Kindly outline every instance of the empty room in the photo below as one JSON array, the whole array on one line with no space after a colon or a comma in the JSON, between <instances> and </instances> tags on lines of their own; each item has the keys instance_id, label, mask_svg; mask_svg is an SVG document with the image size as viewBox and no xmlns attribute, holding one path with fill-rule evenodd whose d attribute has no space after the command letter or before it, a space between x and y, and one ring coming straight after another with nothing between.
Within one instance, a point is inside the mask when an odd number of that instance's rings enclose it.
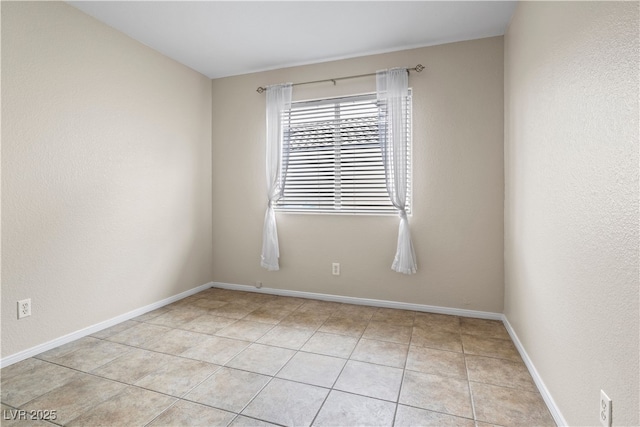
<instances>
[{"instance_id":1,"label":"empty room","mask_svg":"<svg viewBox=\"0 0 640 427\"><path fill-rule=\"evenodd\" d=\"M1 1L1 425L50 426L640 426L640 219L639 188L640 2L436 1L122 1Z\"/></svg>"}]
</instances>

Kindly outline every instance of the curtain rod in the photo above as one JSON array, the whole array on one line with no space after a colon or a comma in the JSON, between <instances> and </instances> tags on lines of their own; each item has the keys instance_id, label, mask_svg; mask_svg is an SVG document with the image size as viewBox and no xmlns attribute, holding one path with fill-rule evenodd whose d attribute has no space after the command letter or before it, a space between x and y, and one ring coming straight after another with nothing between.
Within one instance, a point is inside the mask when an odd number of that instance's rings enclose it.
<instances>
[{"instance_id":1,"label":"curtain rod","mask_svg":"<svg viewBox=\"0 0 640 427\"><path fill-rule=\"evenodd\" d=\"M291 86L294 86L310 84L326 82L333 82L335 86L337 80L343 80L357 78L372 76L376 76L376 73L367 73L369 74L364 74L340 77L327 79L312 81L307 82L295 83ZM419 64L412 68L407 68L407 72L413 71L420 72L426 68L423 65ZM266 87L258 87L256 91L261 94L266 91Z\"/></svg>"}]
</instances>

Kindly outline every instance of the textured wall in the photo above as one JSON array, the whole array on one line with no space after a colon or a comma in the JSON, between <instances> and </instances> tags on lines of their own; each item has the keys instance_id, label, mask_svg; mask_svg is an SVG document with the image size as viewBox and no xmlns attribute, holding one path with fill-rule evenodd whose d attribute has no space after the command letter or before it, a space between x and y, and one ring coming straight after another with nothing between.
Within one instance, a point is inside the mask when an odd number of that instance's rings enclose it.
<instances>
[{"instance_id":1,"label":"textured wall","mask_svg":"<svg viewBox=\"0 0 640 427\"><path fill-rule=\"evenodd\" d=\"M498 312L502 312L503 295L503 38L491 38L213 80L213 201L214 281L253 285L259 279L268 287ZM409 81L414 93L413 151L414 205L410 225L418 262L418 274L408 276L393 272L390 267L395 253L399 219L395 216L277 214L281 253L280 271L270 273L260 267L261 236L266 202L265 163L265 95L256 93L257 86L288 81L297 82L373 72L378 69L400 66L414 66L419 63L428 67L420 74L412 74ZM299 100L375 91L375 78L339 81L335 87L329 83L294 87L294 98ZM341 276L331 276L331 262L341 262Z\"/></svg>"},{"instance_id":2,"label":"textured wall","mask_svg":"<svg viewBox=\"0 0 640 427\"><path fill-rule=\"evenodd\" d=\"M2 357L9 355L211 281L211 103L210 80L136 42L62 2L2 2ZM31 297L33 316L16 321L16 300Z\"/></svg>"},{"instance_id":3,"label":"textured wall","mask_svg":"<svg viewBox=\"0 0 640 427\"><path fill-rule=\"evenodd\" d=\"M569 425L598 425L598 401L601 388L613 399L614 425L639 425L639 364L638 137L638 2L520 2L505 38L505 190L505 313Z\"/></svg>"}]
</instances>

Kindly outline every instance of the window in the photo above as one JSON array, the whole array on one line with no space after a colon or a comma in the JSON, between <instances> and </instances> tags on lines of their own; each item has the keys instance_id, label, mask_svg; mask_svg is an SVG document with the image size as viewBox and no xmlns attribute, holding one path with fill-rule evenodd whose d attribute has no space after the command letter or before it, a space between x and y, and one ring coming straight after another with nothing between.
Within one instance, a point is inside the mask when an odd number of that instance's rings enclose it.
<instances>
[{"instance_id":1,"label":"window","mask_svg":"<svg viewBox=\"0 0 640 427\"><path fill-rule=\"evenodd\" d=\"M369 214L397 214L396 210L390 201L385 182L385 173L380 144L379 123L386 118L385 106L379 104L375 93L363 95L308 101L293 102L290 110L282 116L284 133L280 183L284 193L274 208L279 211L298 212ZM407 102L408 119L406 125L409 131L409 146L411 142L411 90ZM410 213L411 181L409 177L407 209ZM411 172L411 158L409 154L407 167Z\"/></svg>"}]
</instances>

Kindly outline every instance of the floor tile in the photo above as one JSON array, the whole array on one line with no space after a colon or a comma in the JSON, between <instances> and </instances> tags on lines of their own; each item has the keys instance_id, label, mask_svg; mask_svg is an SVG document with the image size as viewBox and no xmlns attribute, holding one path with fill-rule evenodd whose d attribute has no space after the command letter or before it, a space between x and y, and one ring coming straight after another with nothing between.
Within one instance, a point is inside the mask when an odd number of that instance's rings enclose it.
<instances>
[{"instance_id":1,"label":"floor tile","mask_svg":"<svg viewBox=\"0 0 640 427\"><path fill-rule=\"evenodd\" d=\"M148 320L146 320L146 323L174 328L178 327L183 324L188 322L202 315L202 312L197 310L182 309L180 310L170 310L158 316Z\"/></svg>"},{"instance_id":2,"label":"floor tile","mask_svg":"<svg viewBox=\"0 0 640 427\"><path fill-rule=\"evenodd\" d=\"M255 304L261 306L277 298L277 296L259 292L248 292L247 295L242 298L242 300L245 300Z\"/></svg>"},{"instance_id":3,"label":"floor tile","mask_svg":"<svg viewBox=\"0 0 640 427\"><path fill-rule=\"evenodd\" d=\"M224 365L226 363L251 344L249 342L214 336L210 336L205 339L197 346L189 349L181 354L180 356L220 365Z\"/></svg>"},{"instance_id":4,"label":"floor tile","mask_svg":"<svg viewBox=\"0 0 640 427\"><path fill-rule=\"evenodd\" d=\"M163 307L170 310L189 309L194 307L195 302L202 298L198 295L193 295L174 302Z\"/></svg>"},{"instance_id":5,"label":"floor tile","mask_svg":"<svg viewBox=\"0 0 640 427\"><path fill-rule=\"evenodd\" d=\"M517 388L534 392L538 391L536 386L524 363L501 359L478 356L466 355L466 365L470 381L478 382L507 387Z\"/></svg>"},{"instance_id":6,"label":"floor tile","mask_svg":"<svg viewBox=\"0 0 640 427\"><path fill-rule=\"evenodd\" d=\"M331 317L345 317L367 321L370 321L373 315L377 310L375 307L366 306L364 305L342 304L338 308L335 312L332 313Z\"/></svg>"},{"instance_id":7,"label":"floor tile","mask_svg":"<svg viewBox=\"0 0 640 427\"><path fill-rule=\"evenodd\" d=\"M349 426L392 426L396 404L389 402L380 400L332 390L313 424L315 426L334 426L338 427Z\"/></svg>"},{"instance_id":8,"label":"floor tile","mask_svg":"<svg viewBox=\"0 0 640 427\"><path fill-rule=\"evenodd\" d=\"M379 308L373 315L371 320L385 323L397 326L413 326L415 314L417 314L414 311L384 308Z\"/></svg>"},{"instance_id":9,"label":"floor tile","mask_svg":"<svg viewBox=\"0 0 640 427\"><path fill-rule=\"evenodd\" d=\"M130 386L122 392L118 394L110 399L103 402L78 417L68 424L71 426L144 426L177 400L165 395L145 390Z\"/></svg>"},{"instance_id":10,"label":"floor tile","mask_svg":"<svg viewBox=\"0 0 640 427\"><path fill-rule=\"evenodd\" d=\"M205 362L181 358L176 357L158 369L135 382L135 385L147 389L178 397L182 396L206 379L220 368L220 366Z\"/></svg>"},{"instance_id":11,"label":"floor tile","mask_svg":"<svg viewBox=\"0 0 640 427\"><path fill-rule=\"evenodd\" d=\"M456 333L460 333L460 318L457 316L420 312L415 315L414 326L428 329L429 328Z\"/></svg>"},{"instance_id":12,"label":"floor tile","mask_svg":"<svg viewBox=\"0 0 640 427\"><path fill-rule=\"evenodd\" d=\"M317 313L312 311L308 312L304 312L294 311L294 312L280 321L279 325L284 326L289 326L291 327L308 329L310 328L315 329L319 328L330 316L330 314L322 313Z\"/></svg>"},{"instance_id":13,"label":"floor tile","mask_svg":"<svg viewBox=\"0 0 640 427\"><path fill-rule=\"evenodd\" d=\"M408 345L375 340L361 339L352 354L350 359L366 362L400 368L404 368L405 362L407 358Z\"/></svg>"},{"instance_id":14,"label":"floor tile","mask_svg":"<svg viewBox=\"0 0 640 427\"><path fill-rule=\"evenodd\" d=\"M269 381L270 377L249 372L223 367L192 391L185 396L184 399L201 403L225 410L237 413L243 409L247 404L264 386Z\"/></svg>"},{"instance_id":15,"label":"floor tile","mask_svg":"<svg viewBox=\"0 0 640 427\"><path fill-rule=\"evenodd\" d=\"M358 338L320 332L316 332L301 349L303 351L339 357L348 358L358 342Z\"/></svg>"},{"instance_id":16,"label":"floor tile","mask_svg":"<svg viewBox=\"0 0 640 427\"><path fill-rule=\"evenodd\" d=\"M221 301L215 299L209 298L199 298L193 302L193 306L201 308L208 310L211 310L219 308L227 304L227 302Z\"/></svg>"},{"instance_id":17,"label":"floor tile","mask_svg":"<svg viewBox=\"0 0 640 427\"><path fill-rule=\"evenodd\" d=\"M242 415L238 415L228 427L279 427L278 425L259 420Z\"/></svg>"},{"instance_id":18,"label":"floor tile","mask_svg":"<svg viewBox=\"0 0 640 427\"><path fill-rule=\"evenodd\" d=\"M2 369L1 374L1 384L0 388L1 402L17 408L37 397L38 397L77 378L83 374L74 370L31 358Z\"/></svg>"},{"instance_id":19,"label":"floor tile","mask_svg":"<svg viewBox=\"0 0 640 427\"><path fill-rule=\"evenodd\" d=\"M371 397L392 401L397 401L399 391L402 378L402 369L383 366L350 360L345 366L334 387L335 389Z\"/></svg>"},{"instance_id":20,"label":"floor tile","mask_svg":"<svg viewBox=\"0 0 640 427\"><path fill-rule=\"evenodd\" d=\"M468 418L472 418L473 416L468 382L464 380L412 371L405 371L400 398L400 403L411 406Z\"/></svg>"},{"instance_id":21,"label":"floor tile","mask_svg":"<svg viewBox=\"0 0 640 427\"><path fill-rule=\"evenodd\" d=\"M293 357L277 375L280 378L328 388L332 387L342 370L346 362L344 359L328 356L310 353L298 352Z\"/></svg>"},{"instance_id":22,"label":"floor tile","mask_svg":"<svg viewBox=\"0 0 640 427\"><path fill-rule=\"evenodd\" d=\"M242 319L245 320L270 324L276 324L293 312L290 310L276 309L262 308L258 308L247 315Z\"/></svg>"},{"instance_id":23,"label":"floor tile","mask_svg":"<svg viewBox=\"0 0 640 427\"><path fill-rule=\"evenodd\" d=\"M411 344L414 345L433 348L450 351L462 352L462 341L459 333L444 331L436 329L425 329L421 327L414 327L411 340Z\"/></svg>"},{"instance_id":24,"label":"floor tile","mask_svg":"<svg viewBox=\"0 0 640 427\"><path fill-rule=\"evenodd\" d=\"M236 357L226 364L226 366L272 376L276 374L289 360L295 354L294 350L254 343L237 355Z\"/></svg>"},{"instance_id":25,"label":"floor tile","mask_svg":"<svg viewBox=\"0 0 640 427\"><path fill-rule=\"evenodd\" d=\"M477 421L505 425L556 426L540 394L527 391L471 382L471 388Z\"/></svg>"},{"instance_id":26,"label":"floor tile","mask_svg":"<svg viewBox=\"0 0 640 427\"><path fill-rule=\"evenodd\" d=\"M225 305L211 310L210 309L209 314L210 314L222 317L226 317L236 319L240 319L246 316L257 308L254 306L247 306L242 304L234 303L229 303Z\"/></svg>"},{"instance_id":27,"label":"floor tile","mask_svg":"<svg viewBox=\"0 0 640 427\"><path fill-rule=\"evenodd\" d=\"M273 300L266 302L263 306L264 308L281 310L285 310L294 311L307 301L306 299L289 297L276 296Z\"/></svg>"},{"instance_id":28,"label":"floor tile","mask_svg":"<svg viewBox=\"0 0 640 427\"><path fill-rule=\"evenodd\" d=\"M419 426L426 427L475 427L475 422L471 419L458 417L451 415L426 410L402 405L398 405L397 411L395 419L394 427L415 427Z\"/></svg>"},{"instance_id":29,"label":"floor tile","mask_svg":"<svg viewBox=\"0 0 640 427\"><path fill-rule=\"evenodd\" d=\"M496 338L510 340L508 333L502 322L498 320L479 319L463 317L460 322L461 326L461 330L463 334L476 335L488 338Z\"/></svg>"},{"instance_id":30,"label":"floor tile","mask_svg":"<svg viewBox=\"0 0 640 427\"><path fill-rule=\"evenodd\" d=\"M345 317L334 317L332 316L326 320L318 330L324 332L357 337L360 337L366 328L368 324L367 320L349 318Z\"/></svg>"},{"instance_id":31,"label":"floor tile","mask_svg":"<svg viewBox=\"0 0 640 427\"><path fill-rule=\"evenodd\" d=\"M58 357L51 359L52 362L60 365L85 372L89 372L118 358L134 349L135 348L112 342L99 340L91 346L84 347Z\"/></svg>"},{"instance_id":32,"label":"floor tile","mask_svg":"<svg viewBox=\"0 0 640 427\"><path fill-rule=\"evenodd\" d=\"M467 379L467 374L465 364L465 359L462 353L438 350L425 347L411 346L409 350L409 354L407 360L406 369L420 372L452 377L463 379Z\"/></svg>"},{"instance_id":33,"label":"floor tile","mask_svg":"<svg viewBox=\"0 0 640 427\"><path fill-rule=\"evenodd\" d=\"M476 336L463 334L462 339L464 351L465 354L469 354L493 357L506 359L514 361L520 361L522 360L516 348L511 341L507 340L491 338L487 338Z\"/></svg>"},{"instance_id":34,"label":"floor tile","mask_svg":"<svg viewBox=\"0 0 640 427\"><path fill-rule=\"evenodd\" d=\"M298 350L305 344L314 333L314 329L303 329L277 325L263 336L257 341L259 343L276 346Z\"/></svg>"},{"instance_id":35,"label":"floor tile","mask_svg":"<svg viewBox=\"0 0 640 427\"><path fill-rule=\"evenodd\" d=\"M501 321L356 305L214 288L199 293L0 370L2 409L54 407L58 410L57 424L33 420L27 425L51 427L58 424L87 425L231 425L235 426L314 425L390 425L389 408L395 408L395 425L490 427L508 425L553 425L553 419ZM22 427L26 423L18 420L1 420L9 427Z\"/></svg>"},{"instance_id":36,"label":"floor tile","mask_svg":"<svg viewBox=\"0 0 640 427\"><path fill-rule=\"evenodd\" d=\"M158 352L176 355L180 354L189 349L197 345L209 336L197 333L178 329L174 329L163 335L162 339L151 341L150 343L141 345L142 348Z\"/></svg>"},{"instance_id":37,"label":"floor tile","mask_svg":"<svg viewBox=\"0 0 640 427\"><path fill-rule=\"evenodd\" d=\"M171 356L149 351L138 349L133 350L114 360L92 371L90 373L106 378L123 382L128 384L132 384L149 374L160 368L165 364L172 360Z\"/></svg>"},{"instance_id":38,"label":"floor tile","mask_svg":"<svg viewBox=\"0 0 640 427\"><path fill-rule=\"evenodd\" d=\"M127 386L123 384L85 374L77 377L73 380L29 402L23 409L37 411L45 408L49 408L56 411L56 423L65 424L79 416L93 407L106 400L123 391Z\"/></svg>"},{"instance_id":39,"label":"floor tile","mask_svg":"<svg viewBox=\"0 0 640 427\"><path fill-rule=\"evenodd\" d=\"M254 341L258 339L271 329L273 325L243 320L238 320L238 321L216 332L216 335L224 337L250 341Z\"/></svg>"},{"instance_id":40,"label":"floor tile","mask_svg":"<svg viewBox=\"0 0 640 427\"><path fill-rule=\"evenodd\" d=\"M271 298L271 296L259 294L260 293L251 292L237 291L226 300L230 303L243 305L248 307L252 306L256 307L262 305L264 301L261 300L264 298Z\"/></svg>"},{"instance_id":41,"label":"floor tile","mask_svg":"<svg viewBox=\"0 0 640 427\"><path fill-rule=\"evenodd\" d=\"M148 312L142 315L138 316L133 319L134 320L138 322L145 322L156 317L169 311L170 309L165 306Z\"/></svg>"},{"instance_id":42,"label":"floor tile","mask_svg":"<svg viewBox=\"0 0 640 427\"><path fill-rule=\"evenodd\" d=\"M326 398L329 390L309 385L274 378L243 411L242 414L270 422L290 426L309 426Z\"/></svg>"},{"instance_id":43,"label":"floor tile","mask_svg":"<svg viewBox=\"0 0 640 427\"><path fill-rule=\"evenodd\" d=\"M165 326L161 326L144 323L139 323L139 324L108 337L107 340L136 347L146 344L159 339L166 333L172 329Z\"/></svg>"},{"instance_id":44,"label":"floor tile","mask_svg":"<svg viewBox=\"0 0 640 427\"><path fill-rule=\"evenodd\" d=\"M47 361L52 361L59 358L72 353L80 349L90 348L94 345L98 343L103 342L99 339L94 337L84 337L36 355L35 358Z\"/></svg>"},{"instance_id":45,"label":"floor tile","mask_svg":"<svg viewBox=\"0 0 640 427\"><path fill-rule=\"evenodd\" d=\"M302 312L318 314L326 314L330 315L339 309L342 304L334 302L317 300L307 299L303 304L296 309L296 312Z\"/></svg>"},{"instance_id":46,"label":"floor tile","mask_svg":"<svg viewBox=\"0 0 640 427\"><path fill-rule=\"evenodd\" d=\"M412 326L397 326L382 322L371 321L365 330L362 338L379 340L404 344L409 344L411 339L412 331Z\"/></svg>"},{"instance_id":47,"label":"floor tile","mask_svg":"<svg viewBox=\"0 0 640 427\"><path fill-rule=\"evenodd\" d=\"M233 420L236 414L233 413L191 402L183 401L178 401L154 420L148 427L157 426L169 426L176 427L180 426L193 427L226 426Z\"/></svg>"},{"instance_id":48,"label":"floor tile","mask_svg":"<svg viewBox=\"0 0 640 427\"><path fill-rule=\"evenodd\" d=\"M182 329L200 333L213 335L220 330L236 322L237 320L225 317L216 316L208 314L204 314L186 323L179 326Z\"/></svg>"},{"instance_id":49,"label":"floor tile","mask_svg":"<svg viewBox=\"0 0 640 427\"><path fill-rule=\"evenodd\" d=\"M0 371L0 378L3 382L13 378L26 375L31 373L35 371L39 368L48 366L52 366L52 364L43 361L35 358L29 358L3 368Z\"/></svg>"},{"instance_id":50,"label":"floor tile","mask_svg":"<svg viewBox=\"0 0 640 427\"><path fill-rule=\"evenodd\" d=\"M95 338L104 339L110 336L115 334L126 330L138 324L138 321L129 320L120 323L113 326L94 333L89 336Z\"/></svg>"}]
</instances>

